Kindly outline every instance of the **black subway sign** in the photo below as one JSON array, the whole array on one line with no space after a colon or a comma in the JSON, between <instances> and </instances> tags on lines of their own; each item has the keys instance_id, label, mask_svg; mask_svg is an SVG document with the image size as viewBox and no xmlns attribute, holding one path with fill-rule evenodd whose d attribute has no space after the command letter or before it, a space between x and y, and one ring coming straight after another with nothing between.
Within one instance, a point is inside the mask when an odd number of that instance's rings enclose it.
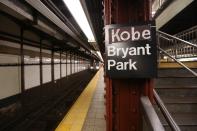
<instances>
[{"instance_id":1,"label":"black subway sign","mask_svg":"<svg viewBox=\"0 0 197 131\"><path fill-rule=\"evenodd\" d=\"M142 25L133 25L129 26L115 25L107 25L105 28L105 35L106 67L106 72L109 77L114 78L151 78L156 77L157 71L156 43L155 36L155 27L150 24Z\"/></svg>"}]
</instances>

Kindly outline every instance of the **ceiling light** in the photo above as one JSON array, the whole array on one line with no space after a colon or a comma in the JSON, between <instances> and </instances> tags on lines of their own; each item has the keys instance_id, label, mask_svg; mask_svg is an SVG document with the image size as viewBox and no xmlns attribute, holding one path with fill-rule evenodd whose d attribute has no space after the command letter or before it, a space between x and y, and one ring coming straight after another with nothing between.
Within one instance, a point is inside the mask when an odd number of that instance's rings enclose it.
<instances>
[{"instance_id":1,"label":"ceiling light","mask_svg":"<svg viewBox=\"0 0 197 131\"><path fill-rule=\"evenodd\" d=\"M177 60L181 61L197 61L197 57L193 57L189 58L181 58Z\"/></svg>"},{"instance_id":2,"label":"ceiling light","mask_svg":"<svg viewBox=\"0 0 197 131\"><path fill-rule=\"evenodd\" d=\"M155 15L156 11L152 11L151 15L152 13L152 17Z\"/></svg>"},{"instance_id":3,"label":"ceiling light","mask_svg":"<svg viewBox=\"0 0 197 131\"><path fill-rule=\"evenodd\" d=\"M99 56L101 61L104 62L102 57L100 51L97 51L98 56Z\"/></svg>"},{"instance_id":4,"label":"ceiling light","mask_svg":"<svg viewBox=\"0 0 197 131\"><path fill-rule=\"evenodd\" d=\"M88 43L90 40L91 42L96 40L95 39L92 31L88 22L86 15L85 15L84 11L80 2L80 0L63 0L70 12L80 27L88 39Z\"/></svg>"}]
</instances>

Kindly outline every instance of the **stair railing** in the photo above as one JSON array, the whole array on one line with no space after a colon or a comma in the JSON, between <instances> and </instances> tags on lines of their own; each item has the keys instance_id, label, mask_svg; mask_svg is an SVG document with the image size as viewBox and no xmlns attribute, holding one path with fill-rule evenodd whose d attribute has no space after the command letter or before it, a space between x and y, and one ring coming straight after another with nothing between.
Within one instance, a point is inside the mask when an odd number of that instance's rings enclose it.
<instances>
[{"instance_id":1,"label":"stair railing","mask_svg":"<svg viewBox=\"0 0 197 131\"><path fill-rule=\"evenodd\" d=\"M164 59L164 57L170 58L171 61L175 61L176 62L180 65L186 69L196 77L197 77L197 73L191 69L178 59L181 59L179 58L197 57L197 44L192 43L188 41L181 39L175 36L170 35L161 31L157 31L157 40L158 45L157 47L160 59ZM161 99L155 90L153 88L153 93L154 99L162 113L171 129L174 131L181 131L179 127L169 112Z\"/></svg>"},{"instance_id":2,"label":"stair railing","mask_svg":"<svg viewBox=\"0 0 197 131\"><path fill-rule=\"evenodd\" d=\"M158 44L161 49L162 49L172 57L177 59L184 58L188 58L197 57L197 45L196 43L192 43L188 41L184 40L172 35L165 33L161 31L157 31Z\"/></svg>"},{"instance_id":3,"label":"stair railing","mask_svg":"<svg viewBox=\"0 0 197 131\"><path fill-rule=\"evenodd\" d=\"M183 40L188 41L192 43L197 43L197 25L195 26L194 26L190 28L180 32L174 35L175 36Z\"/></svg>"},{"instance_id":4,"label":"stair railing","mask_svg":"<svg viewBox=\"0 0 197 131\"><path fill-rule=\"evenodd\" d=\"M153 93L154 99L161 111L166 120L170 127L173 131L181 131L179 127L169 112L161 99L155 90L153 88Z\"/></svg>"},{"instance_id":5,"label":"stair railing","mask_svg":"<svg viewBox=\"0 0 197 131\"><path fill-rule=\"evenodd\" d=\"M171 59L171 60L176 62L183 67L193 74L196 78L197 77L197 73L188 67L182 62L179 60L180 58L193 57L197 57L197 44L194 44L190 42L183 40L175 36L170 35L161 31L157 31L157 33L158 47L157 47L159 51L160 59L164 59L164 57L167 57ZM165 55L162 55L163 54Z\"/></svg>"},{"instance_id":6,"label":"stair railing","mask_svg":"<svg viewBox=\"0 0 197 131\"><path fill-rule=\"evenodd\" d=\"M140 100L142 109L142 131L165 131L165 130L155 110L152 104L147 96L141 96Z\"/></svg>"}]
</instances>

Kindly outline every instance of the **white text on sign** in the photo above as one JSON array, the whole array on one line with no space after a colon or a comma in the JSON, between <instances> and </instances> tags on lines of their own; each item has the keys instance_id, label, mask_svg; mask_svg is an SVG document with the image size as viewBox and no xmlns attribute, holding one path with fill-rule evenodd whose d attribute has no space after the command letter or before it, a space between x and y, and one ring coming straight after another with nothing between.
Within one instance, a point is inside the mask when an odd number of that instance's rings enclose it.
<instances>
[{"instance_id":1,"label":"white text on sign","mask_svg":"<svg viewBox=\"0 0 197 131\"><path fill-rule=\"evenodd\" d=\"M151 39L151 33L150 29L146 28L143 29L140 27L141 28L137 27L130 27L132 28L123 29L125 28L117 29L119 28L115 29L111 29L109 32L110 34L110 38L109 43L124 42L134 41L143 40L147 40Z\"/></svg>"},{"instance_id":2,"label":"white text on sign","mask_svg":"<svg viewBox=\"0 0 197 131\"><path fill-rule=\"evenodd\" d=\"M126 58L128 56L143 55L151 55L150 48L151 48L149 44L145 44L147 45L144 47L142 46L136 47L122 48L118 47L120 48L113 46L108 46L107 49L108 49L107 54L109 56L121 56L121 58Z\"/></svg>"},{"instance_id":3,"label":"white text on sign","mask_svg":"<svg viewBox=\"0 0 197 131\"><path fill-rule=\"evenodd\" d=\"M106 73L109 77L114 78L148 78L155 77L157 72L157 60L156 39L155 26L154 22L152 23L146 23L142 25L131 26L117 25L109 25L105 26L105 40L106 62Z\"/></svg>"}]
</instances>

